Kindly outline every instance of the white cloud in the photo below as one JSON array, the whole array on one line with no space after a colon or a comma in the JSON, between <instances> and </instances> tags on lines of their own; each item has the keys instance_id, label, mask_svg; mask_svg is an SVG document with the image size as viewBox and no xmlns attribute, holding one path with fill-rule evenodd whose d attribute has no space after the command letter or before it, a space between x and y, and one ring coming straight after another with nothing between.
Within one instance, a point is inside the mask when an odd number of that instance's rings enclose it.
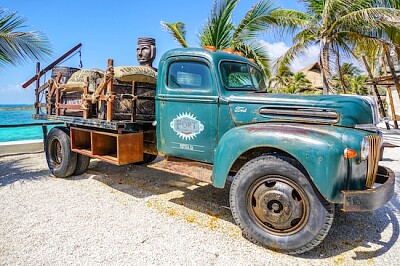
<instances>
[{"instance_id":1,"label":"white cloud","mask_svg":"<svg viewBox=\"0 0 400 266\"><path fill-rule=\"evenodd\" d=\"M295 72L309 65L318 61L319 51L319 47L317 46L313 46L309 47L304 55L299 57L300 58L295 58L291 65L291 70ZM262 41L268 50L271 58L271 62L274 62L278 58L284 54L290 47L288 46L283 42L270 43L265 41Z\"/></svg>"},{"instance_id":2,"label":"white cloud","mask_svg":"<svg viewBox=\"0 0 400 266\"><path fill-rule=\"evenodd\" d=\"M7 85L1 88L0 89L0 104L27 104L34 103L35 96L34 95L34 87L31 87L31 86L26 89L22 88L22 84L7 84Z\"/></svg>"}]
</instances>

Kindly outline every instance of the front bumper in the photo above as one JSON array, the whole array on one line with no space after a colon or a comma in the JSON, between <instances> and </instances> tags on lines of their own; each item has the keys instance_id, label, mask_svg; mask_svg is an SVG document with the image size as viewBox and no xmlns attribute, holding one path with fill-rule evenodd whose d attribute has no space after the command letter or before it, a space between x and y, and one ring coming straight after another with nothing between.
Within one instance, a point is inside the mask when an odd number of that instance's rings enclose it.
<instances>
[{"instance_id":1,"label":"front bumper","mask_svg":"<svg viewBox=\"0 0 400 266\"><path fill-rule=\"evenodd\" d=\"M391 169L379 165L376 181L376 183L381 184L381 185L375 188L363 190L353 191L342 191L344 198L343 211L351 211L355 212L366 211L372 211L377 209L381 207L387 203L392 197L394 193L395 181L395 175Z\"/></svg>"}]
</instances>

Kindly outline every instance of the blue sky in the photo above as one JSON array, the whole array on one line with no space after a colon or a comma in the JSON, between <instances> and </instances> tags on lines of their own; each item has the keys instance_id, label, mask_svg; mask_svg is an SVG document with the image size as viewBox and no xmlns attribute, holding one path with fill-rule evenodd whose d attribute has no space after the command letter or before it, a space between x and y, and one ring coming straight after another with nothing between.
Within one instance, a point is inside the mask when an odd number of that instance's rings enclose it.
<instances>
[{"instance_id":1,"label":"blue sky","mask_svg":"<svg viewBox=\"0 0 400 266\"><path fill-rule=\"evenodd\" d=\"M156 66L161 55L168 50L179 46L166 31L160 26L160 21L172 22L181 21L185 22L187 29L187 41L192 46L198 46L197 34L202 28L213 6L213 0L152 0L142 1L124 0L107 2L103 1L83 0L79 1L75 0L62 1L46 0L29 1L17 0L1 0L0 7L12 12L17 11L19 16L27 18L25 30L39 30L45 33L52 44L54 54L47 62L41 62L42 69L77 44L82 43L82 56L83 68L106 68L108 58L114 59L114 65L137 65L136 54L137 37L147 36L156 38L157 51ZM35 62L30 62L16 66L8 66L0 70L0 104L34 103L34 88L22 89L21 85L35 74ZM290 44L290 40L281 40L273 37L273 34L267 32L258 38L264 40L270 51L271 57L275 58L284 52ZM238 22L257 0L240 0L233 17L234 22ZM295 0L288 1L282 0L276 0L277 5L286 8L301 9L302 5ZM316 51L311 50L309 58L293 65L294 69L298 69L316 60ZM63 64L65 66L78 67L80 58L76 56ZM50 77L49 71L46 80Z\"/></svg>"}]
</instances>

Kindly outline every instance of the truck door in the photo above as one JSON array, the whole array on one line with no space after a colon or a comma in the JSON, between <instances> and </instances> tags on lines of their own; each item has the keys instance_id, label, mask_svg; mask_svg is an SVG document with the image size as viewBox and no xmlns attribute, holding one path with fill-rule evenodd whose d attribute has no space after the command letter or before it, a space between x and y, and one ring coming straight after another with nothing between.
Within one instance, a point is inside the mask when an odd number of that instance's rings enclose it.
<instances>
[{"instance_id":1,"label":"truck door","mask_svg":"<svg viewBox=\"0 0 400 266\"><path fill-rule=\"evenodd\" d=\"M209 62L202 58L190 57L190 60L181 59L183 60L169 59L164 64L164 69L158 78L164 79L157 84L162 88L158 88L157 103L157 141L158 149L162 154L173 156L205 162L212 162L217 141L218 105L218 91L215 84L215 78Z\"/></svg>"}]
</instances>

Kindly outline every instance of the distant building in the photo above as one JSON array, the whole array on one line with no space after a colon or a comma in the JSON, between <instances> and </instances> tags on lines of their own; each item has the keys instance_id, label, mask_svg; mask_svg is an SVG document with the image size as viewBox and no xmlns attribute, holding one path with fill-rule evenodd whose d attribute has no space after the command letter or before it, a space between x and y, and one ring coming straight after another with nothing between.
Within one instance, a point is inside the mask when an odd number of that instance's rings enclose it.
<instances>
[{"instance_id":1,"label":"distant building","mask_svg":"<svg viewBox=\"0 0 400 266\"><path fill-rule=\"evenodd\" d=\"M316 89L321 89L321 91L323 87L323 83L321 75L321 69L319 63L316 62L316 63L311 64L308 66L298 71L304 73L307 79L312 82L312 87Z\"/></svg>"}]
</instances>

